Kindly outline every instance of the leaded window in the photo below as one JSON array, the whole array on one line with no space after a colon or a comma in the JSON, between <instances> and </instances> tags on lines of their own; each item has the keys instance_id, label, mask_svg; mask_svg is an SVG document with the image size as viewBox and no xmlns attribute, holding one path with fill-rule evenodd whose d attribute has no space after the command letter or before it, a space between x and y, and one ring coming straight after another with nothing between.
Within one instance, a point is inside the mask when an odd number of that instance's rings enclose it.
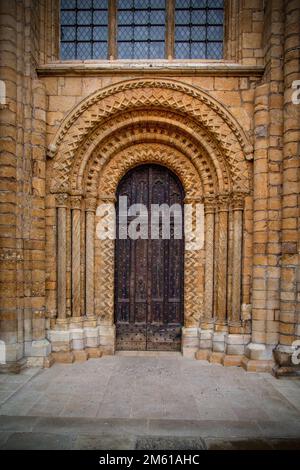
<instances>
[{"instance_id":1,"label":"leaded window","mask_svg":"<svg viewBox=\"0 0 300 470\"><path fill-rule=\"evenodd\" d=\"M223 0L176 0L175 13L175 57L179 59L221 59L223 56L223 4Z\"/></svg>"},{"instance_id":2,"label":"leaded window","mask_svg":"<svg viewBox=\"0 0 300 470\"><path fill-rule=\"evenodd\" d=\"M223 59L224 11L224 0L61 0L61 60L118 59L130 59L134 60L145 59L219 59Z\"/></svg>"},{"instance_id":3,"label":"leaded window","mask_svg":"<svg viewBox=\"0 0 300 470\"><path fill-rule=\"evenodd\" d=\"M117 21L118 25L117 34L117 47L119 59L155 59L164 58L165 54L165 1L161 0L119 0L118 4Z\"/></svg>"},{"instance_id":4,"label":"leaded window","mask_svg":"<svg viewBox=\"0 0 300 470\"><path fill-rule=\"evenodd\" d=\"M74 59L88 60L89 59L106 59L108 52L108 0L61 0L61 57L63 60Z\"/></svg>"}]
</instances>

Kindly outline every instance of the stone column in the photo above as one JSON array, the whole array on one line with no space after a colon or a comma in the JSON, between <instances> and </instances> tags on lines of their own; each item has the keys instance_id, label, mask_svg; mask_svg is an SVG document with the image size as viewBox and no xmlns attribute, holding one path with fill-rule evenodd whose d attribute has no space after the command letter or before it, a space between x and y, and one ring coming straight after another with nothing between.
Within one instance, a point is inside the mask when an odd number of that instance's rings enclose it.
<instances>
[{"instance_id":1,"label":"stone column","mask_svg":"<svg viewBox=\"0 0 300 470\"><path fill-rule=\"evenodd\" d=\"M0 181L1 199L4 216L2 216L1 229L0 267L1 271L0 296L0 339L6 346L5 364L0 364L0 370L18 372L22 366L23 346L23 338L18 333L18 323L20 323L22 331L24 331L24 322L17 319L21 317L20 309L18 312L19 301L18 297L18 270L22 275L23 251L19 249L16 233L17 229L17 214L18 210L17 187L17 166L19 158L17 156L17 83L18 79L17 68L17 5L15 0L2 0L0 4L0 26L1 30L0 45L0 57L1 79L5 85L5 104L0 104L0 138L1 154L0 167L1 177Z\"/></svg>"},{"instance_id":2,"label":"stone column","mask_svg":"<svg viewBox=\"0 0 300 470\"><path fill-rule=\"evenodd\" d=\"M196 355L196 359L203 359L207 360L212 348L213 328L214 320L213 316L214 300L214 246L215 242L214 235L216 197L212 195L204 197L205 228L205 263L204 286L204 304L203 319L201 320L200 339L199 346L200 348Z\"/></svg>"},{"instance_id":3,"label":"stone column","mask_svg":"<svg viewBox=\"0 0 300 470\"><path fill-rule=\"evenodd\" d=\"M81 216L81 196L72 196L71 199L72 221L72 317L77 318L81 317L81 280L80 276L81 260L81 226L80 222Z\"/></svg>"},{"instance_id":4,"label":"stone column","mask_svg":"<svg viewBox=\"0 0 300 470\"><path fill-rule=\"evenodd\" d=\"M284 36L284 101L283 110L284 114L283 143L283 155L282 170L283 174L282 197L281 250L280 293L279 343L274 352L276 363L274 371L277 376L288 375L300 375L300 364L297 364L299 355L293 342L300 340L300 237L299 207L300 203L300 162L299 158L300 148L300 104L295 82L300 79L300 5L298 1L284 0L284 17L285 21Z\"/></svg>"},{"instance_id":5,"label":"stone column","mask_svg":"<svg viewBox=\"0 0 300 470\"><path fill-rule=\"evenodd\" d=\"M241 286L242 264L242 238L243 218L244 196L245 195L238 193L232 195L233 228L233 252L232 254L233 258L232 267L232 305L230 322L237 325L240 324L241 314Z\"/></svg>"},{"instance_id":6,"label":"stone column","mask_svg":"<svg viewBox=\"0 0 300 470\"><path fill-rule=\"evenodd\" d=\"M214 196L207 196L204 201L205 219L205 281L204 304L204 322L211 326L213 322L213 303L214 281L214 218L215 212L216 200Z\"/></svg>"},{"instance_id":7,"label":"stone column","mask_svg":"<svg viewBox=\"0 0 300 470\"><path fill-rule=\"evenodd\" d=\"M86 219L86 281L85 285L86 305L86 314L89 319L93 320L95 316L94 307L94 251L95 229L95 219L96 203L96 199L92 198L88 198L85 203Z\"/></svg>"},{"instance_id":8,"label":"stone column","mask_svg":"<svg viewBox=\"0 0 300 470\"><path fill-rule=\"evenodd\" d=\"M214 309L215 317L215 321L212 345L213 352L210 357L210 360L214 362L222 362L225 350L225 343L228 329L227 322L227 271L228 231L229 194L219 194L217 198L217 230L215 229L216 237L217 235L216 248L215 246L217 260L215 264L214 289L215 289L215 304Z\"/></svg>"},{"instance_id":9,"label":"stone column","mask_svg":"<svg viewBox=\"0 0 300 470\"><path fill-rule=\"evenodd\" d=\"M66 238L66 228L67 206L68 196L65 194L59 194L56 196L57 216L57 312L58 322L62 321L63 323L66 319L66 251L67 247Z\"/></svg>"},{"instance_id":10,"label":"stone column","mask_svg":"<svg viewBox=\"0 0 300 470\"><path fill-rule=\"evenodd\" d=\"M226 324L227 320L226 316L227 316L226 300L227 296L227 255L228 233L228 214L229 196L226 194L220 194L218 198L218 260L216 276L217 281L216 314L216 320L218 324L222 325Z\"/></svg>"}]
</instances>

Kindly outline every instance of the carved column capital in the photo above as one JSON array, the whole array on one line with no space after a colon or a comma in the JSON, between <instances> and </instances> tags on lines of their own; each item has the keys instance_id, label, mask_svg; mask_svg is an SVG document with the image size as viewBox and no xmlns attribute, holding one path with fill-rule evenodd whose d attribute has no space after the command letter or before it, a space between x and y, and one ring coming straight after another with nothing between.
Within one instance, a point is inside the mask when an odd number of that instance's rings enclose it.
<instances>
[{"instance_id":1,"label":"carved column capital","mask_svg":"<svg viewBox=\"0 0 300 470\"><path fill-rule=\"evenodd\" d=\"M184 200L184 204L190 204L199 203L203 203L204 198L202 197L204 196L188 196L190 195L186 196Z\"/></svg>"},{"instance_id":2,"label":"carved column capital","mask_svg":"<svg viewBox=\"0 0 300 470\"><path fill-rule=\"evenodd\" d=\"M231 205L233 210L243 210L244 206L245 193L241 192L235 192L231 194Z\"/></svg>"},{"instance_id":3,"label":"carved column capital","mask_svg":"<svg viewBox=\"0 0 300 470\"><path fill-rule=\"evenodd\" d=\"M71 196L70 197L70 204L72 209L80 209L81 207L81 199L82 199L81 195L73 195Z\"/></svg>"},{"instance_id":4,"label":"carved column capital","mask_svg":"<svg viewBox=\"0 0 300 470\"><path fill-rule=\"evenodd\" d=\"M220 212L227 211L229 210L230 195L226 193L222 194L218 194L218 199L217 197L218 202L217 204L219 213Z\"/></svg>"},{"instance_id":5,"label":"carved column capital","mask_svg":"<svg viewBox=\"0 0 300 470\"><path fill-rule=\"evenodd\" d=\"M97 205L97 201L96 198L88 198L86 199L85 200L85 209L86 211L95 212L96 210Z\"/></svg>"},{"instance_id":6,"label":"carved column capital","mask_svg":"<svg viewBox=\"0 0 300 470\"><path fill-rule=\"evenodd\" d=\"M209 195L204 197L204 210L206 214L210 213L214 213L215 209L217 205L217 199L215 195Z\"/></svg>"},{"instance_id":7,"label":"carved column capital","mask_svg":"<svg viewBox=\"0 0 300 470\"><path fill-rule=\"evenodd\" d=\"M59 193L55 195L56 206L59 207L68 207L68 201L69 197L68 194L64 193Z\"/></svg>"},{"instance_id":8,"label":"carved column capital","mask_svg":"<svg viewBox=\"0 0 300 470\"><path fill-rule=\"evenodd\" d=\"M108 204L109 203L115 204L116 202L116 198L115 194L105 195L107 194L100 194L98 198L98 202L99 204L104 203Z\"/></svg>"}]
</instances>

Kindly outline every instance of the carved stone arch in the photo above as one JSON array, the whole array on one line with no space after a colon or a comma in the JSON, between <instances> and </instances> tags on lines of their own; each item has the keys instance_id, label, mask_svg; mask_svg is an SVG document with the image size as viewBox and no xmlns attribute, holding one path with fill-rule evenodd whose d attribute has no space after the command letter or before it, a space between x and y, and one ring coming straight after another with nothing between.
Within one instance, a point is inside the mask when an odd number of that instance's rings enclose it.
<instances>
[{"instance_id":1,"label":"carved stone arch","mask_svg":"<svg viewBox=\"0 0 300 470\"><path fill-rule=\"evenodd\" d=\"M75 156L70 179L70 190L89 193L93 192L93 182L98 179L94 174L99 174L103 165L119 151L133 143L140 141L156 142L160 141L178 149L190 159L196 167L203 182L204 193L231 191L233 184L229 165L223 157L215 143L207 141L205 131L195 123L186 123L184 117L156 110L152 112L146 111L137 113L129 112L116 119L108 121L104 127L97 128L86 140Z\"/></svg>"},{"instance_id":2,"label":"carved stone arch","mask_svg":"<svg viewBox=\"0 0 300 470\"><path fill-rule=\"evenodd\" d=\"M139 142L130 146L119 152L104 165L99 175L97 186L98 191L97 198L99 204L109 202L114 204L118 185L123 176L132 168L145 163L154 163L165 166L177 175L185 191L185 201L193 206L195 211L195 204L203 201L203 189L199 173L191 161L179 151L165 144L156 142L149 143ZM113 324L114 310L114 241L109 239L99 239L95 237L95 263L99 268L99 274L95 279L95 303L103 324ZM203 278L203 264L201 264L201 253L203 246L191 250L186 242L184 273L184 324L186 328L198 328L199 320L203 313L203 290L200 283Z\"/></svg>"},{"instance_id":3,"label":"carved stone arch","mask_svg":"<svg viewBox=\"0 0 300 470\"><path fill-rule=\"evenodd\" d=\"M54 168L54 182L52 186L52 191L62 191L67 189L71 169L77 149L81 146L86 138L96 127L101 126L112 116L118 112L133 109L151 109L156 108L174 111L195 121L204 128L209 136L217 142L221 151L229 162L233 179L235 183L235 190L249 190L249 177L246 159L252 158L252 148L245 134L233 116L216 100L198 88L172 80L139 79L126 81L94 93L79 104L64 120L50 148L49 156L55 156Z\"/></svg>"},{"instance_id":4,"label":"carved stone arch","mask_svg":"<svg viewBox=\"0 0 300 470\"><path fill-rule=\"evenodd\" d=\"M181 182L185 191L186 198L200 198L203 193L200 177L192 163L183 155L177 150L166 145L155 143L149 145L144 143L138 143L120 152L105 165L100 175L98 190L98 197L113 197L116 191L119 182L124 175L132 168L144 163L156 163L167 167L177 175Z\"/></svg>"}]
</instances>

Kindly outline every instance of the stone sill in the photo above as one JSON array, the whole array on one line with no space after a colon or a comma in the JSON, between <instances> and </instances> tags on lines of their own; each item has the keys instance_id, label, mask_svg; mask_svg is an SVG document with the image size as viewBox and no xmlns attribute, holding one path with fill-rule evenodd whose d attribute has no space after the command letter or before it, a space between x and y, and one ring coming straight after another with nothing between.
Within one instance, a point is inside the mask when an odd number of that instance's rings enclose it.
<instances>
[{"instance_id":1,"label":"stone sill","mask_svg":"<svg viewBox=\"0 0 300 470\"><path fill-rule=\"evenodd\" d=\"M37 72L40 77L45 76L49 76L66 75L70 76L85 75L108 75L112 74L116 75L129 74L151 74L166 76L175 75L188 76L262 76L264 70L263 66L253 66L223 61L170 61L166 60L148 61L138 61L134 63L124 60L118 60L114 61L61 61L43 65L37 66Z\"/></svg>"}]
</instances>

